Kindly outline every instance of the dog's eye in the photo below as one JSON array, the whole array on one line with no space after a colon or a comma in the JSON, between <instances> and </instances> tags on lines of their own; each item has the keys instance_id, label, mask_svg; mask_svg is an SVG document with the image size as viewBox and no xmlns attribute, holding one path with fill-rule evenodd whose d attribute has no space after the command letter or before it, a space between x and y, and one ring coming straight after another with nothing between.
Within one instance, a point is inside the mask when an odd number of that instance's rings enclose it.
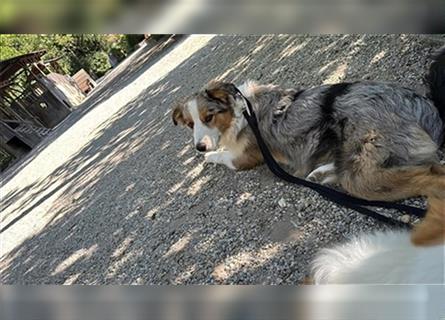
<instances>
[{"instance_id":1,"label":"dog's eye","mask_svg":"<svg viewBox=\"0 0 445 320\"><path fill-rule=\"evenodd\" d=\"M210 114L206 116L204 120L205 122L206 123L210 123L208 122L212 121L213 117L213 114Z\"/></svg>"},{"instance_id":2,"label":"dog's eye","mask_svg":"<svg viewBox=\"0 0 445 320\"><path fill-rule=\"evenodd\" d=\"M192 122L188 122L187 125L188 127L193 129L194 125L194 123Z\"/></svg>"}]
</instances>

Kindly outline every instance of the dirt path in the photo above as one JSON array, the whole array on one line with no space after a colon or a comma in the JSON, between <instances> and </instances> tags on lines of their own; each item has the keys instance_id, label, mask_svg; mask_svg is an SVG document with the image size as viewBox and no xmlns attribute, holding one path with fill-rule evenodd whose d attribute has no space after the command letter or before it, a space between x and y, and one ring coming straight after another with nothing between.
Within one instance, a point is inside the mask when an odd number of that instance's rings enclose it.
<instances>
[{"instance_id":1,"label":"dirt path","mask_svg":"<svg viewBox=\"0 0 445 320\"><path fill-rule=\"evenodd\" d=\"M0 272L2 283L83 283L87 284L122 283L158 284L175 283L300 283L308 271L308 264L317 249L365 230L373 230L382 227L350 211L340 208L322 199L311 191L286 185L275 178L264 168L247 172L234 173L222 167L206 166L190 145L191 137L187 130L174 127L170 119L170 105L177 98L201 87L212 78L224 78L240 83L247 78L289 86L309 86L345 80L369 79L399 82L403 85L424 90L422 80L430 52L441 45L444 39L413 36L231 37L191 36L182 40L153 62L143 48L111 74L102 87L20 166L5 176L1 189L2 203Z\"/></svg>"}]
</instances>

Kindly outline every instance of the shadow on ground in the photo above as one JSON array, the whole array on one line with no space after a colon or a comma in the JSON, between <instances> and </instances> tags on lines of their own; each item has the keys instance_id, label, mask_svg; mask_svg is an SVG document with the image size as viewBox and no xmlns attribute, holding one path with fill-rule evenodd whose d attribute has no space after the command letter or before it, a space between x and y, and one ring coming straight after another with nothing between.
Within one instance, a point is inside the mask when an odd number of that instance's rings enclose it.
<instances>
[{"instance_id":1,"label":"shadow on ground","mask_svg":"<svg viewBox=\"0 0 445 320\"><path fill-rule=\"evenodd\" d=\"M222 78L239 83L247 78L289 86L318 85L325 81L334 82L370 77L382 58L390 55L404 60L404 52L389 52L379 49L369 50L369 45L380 39L366 36L346 37L273 37L232 37L214 38L203 48L146 90L103 125L99 134L77 154L55 170L47 178L5 195L3 202L4 210L20 198L21 208L10 215L16 217L3 226L3 233L60 189L67 188L55 205L47 210L53 217L42 231L31 236L2 259L1 282L10 284L67 283L99 284L120 283L166 284L171 283L300 283L308 271L307 263L303 267L299 261L309 261L318 246L323 246L350 233L350 229L373 223L346 210L335 218L339 226L333 231L323 218L323 212L329 211L331 205L312 193L312 202L302 204L297 201L300 191L279 182L264 168L249 172L233 173L224 168L204 165L191 146L191 136L187 129L172 128L169 107L173 101L198 89L211 79ZM271 195L277 187L293 202L288 208L279 208L275 201L261 200L252 190ZM389 66L379 80L395 80L420 71L405 67L401 75L396 66ZM118 78L105 89L102 100L137 77L130 75L128 79ZM404 48L404 37L381 38L388 43L383 47L391 49L393 42ZM139 66L129 74L147 71L140 59ZM343 214L352 216L346 224ZM322 234L322 238L314 239L314 234ZM309 212L300 217L299 211Z\"/></svg>"},{"instance_id":2,"label":"shadow on ground","mask_svg":"<svg viewBox=\"0 0 445 320\"><path fill-rule=\"evenodd\" d=\"M4 172L1 173L2 183L5 184L18 172L30 162L49 145L96 106L110 98L117 93L123 88L127 86L161 58L168 53L184 40L184 36L180 35L176 35L166 39L154 47L145 47L140 49L110 72L100 84L90 94L85 101L78 105L74 111L62 122L26 156L15 163Z\"/></svg>"}]
</instances>

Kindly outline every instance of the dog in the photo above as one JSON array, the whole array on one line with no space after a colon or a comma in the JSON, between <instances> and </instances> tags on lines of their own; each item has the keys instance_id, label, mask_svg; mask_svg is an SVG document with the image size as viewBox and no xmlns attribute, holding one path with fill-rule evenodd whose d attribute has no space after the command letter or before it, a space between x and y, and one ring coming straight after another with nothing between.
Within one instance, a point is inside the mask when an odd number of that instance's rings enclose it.
<instances>
[{"instance_id":1,"label":"dog","mask_svg":"<svg viewBox=\"0 0 445 320\"><path fill-rule=\"evenodd\" d=\"M445 206L445 169L439 162L437 151L444 139L445 107L445 46L438 51L433 59L427 76L429 95L423 96L410 89L388 83L359 81L351 83L341 83L304 89L300 88L285 89L274 85L261 85L248 81L238 87L231 83L221 82L212 82L204 89L180 101L173 106L172 119L175 125L180 124L192 128L195 148L205 154L206 162L222 164L234 170L245 170L253 168L264 162L255 138L243 115L246 105L245 100L237 92L242 93L251 103L255 112L262 137L277 161L284 165L297 176L325 184L336 184L352 195L370 200L384 200L393 201L415 196L425 196ZM442 234L444 224L443 220L434 227L418 229L411 237L416 244L431 244L439 242L437 234Z\"/></svg>"},{"instance_id":2,"label":"dog","mask_svg":"<svg viewBox=\"0 0 445 320\"><path fill-rule=\"evenodd\" d=\"M444 239L445 229L438 233L435 229L445 221L445 208L441 202L434 198L430 203L429 213L423 222L415 228L413 234L426 234L437 245L427 246L416 245L415 236L410 238L410 233L406 231L382 231L355 237L346 243L327 249L322 249L312 263L312 275L307 283L316 284L445 284L445 243Z\"/></svg>"}]
</instances>

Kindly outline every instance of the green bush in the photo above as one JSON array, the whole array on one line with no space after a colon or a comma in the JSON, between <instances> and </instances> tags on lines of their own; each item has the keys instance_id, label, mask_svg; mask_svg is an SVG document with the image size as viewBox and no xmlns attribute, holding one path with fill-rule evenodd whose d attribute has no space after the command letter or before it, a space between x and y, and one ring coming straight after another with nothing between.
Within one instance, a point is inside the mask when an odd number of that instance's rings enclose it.
<instances>
[{"instance_id":1,"label":"green bush","mask_svg":"<svg viewBox=\"0 0 445 320\"><path fill-rule=\"evenodd\" d=\"M98 51L87 57L88 58L91 72L94 72L95 75L100 78L101 77L111 68L111 66L109 62L108 56L105 52L99 51Z\"/></svg>"},{"instance_id":2,"label":"green bush","mask_svg":"<svg viewBox=\"0 0 445 320\"><path fill-rule=\"evenodd\" d=\"M126 55L126 52L119 47L117 46L112 46L109 52L116 58L118 62L120 62L125 59Z\"/></svg>"}]
</instances>

